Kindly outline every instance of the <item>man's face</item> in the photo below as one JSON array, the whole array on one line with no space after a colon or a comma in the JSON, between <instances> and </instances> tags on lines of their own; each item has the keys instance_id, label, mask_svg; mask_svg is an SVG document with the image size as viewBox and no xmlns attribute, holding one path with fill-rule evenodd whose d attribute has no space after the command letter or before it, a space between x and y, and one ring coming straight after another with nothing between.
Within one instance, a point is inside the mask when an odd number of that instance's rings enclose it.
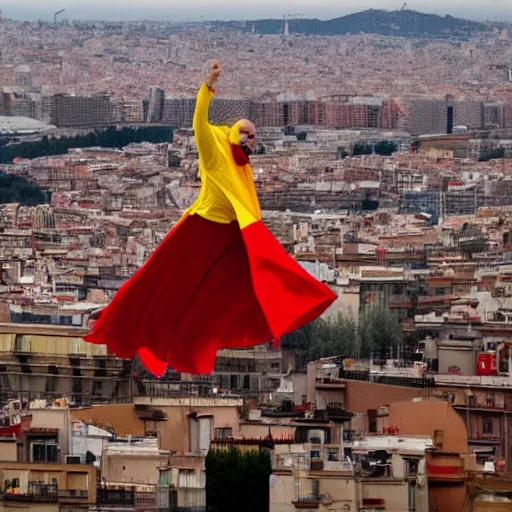
<instances>
[{"instance_id":1,"label":"man's face","mask_svg":"<svg viewBox=\"0 0 512 512\"><path fill-rule=\"evenodd\" d=\"M254 124L249 121L244 120L240 126L240 145L247 157L256 152L257 147L256 140L256 130Z\"/></svg>"}]
</instances>

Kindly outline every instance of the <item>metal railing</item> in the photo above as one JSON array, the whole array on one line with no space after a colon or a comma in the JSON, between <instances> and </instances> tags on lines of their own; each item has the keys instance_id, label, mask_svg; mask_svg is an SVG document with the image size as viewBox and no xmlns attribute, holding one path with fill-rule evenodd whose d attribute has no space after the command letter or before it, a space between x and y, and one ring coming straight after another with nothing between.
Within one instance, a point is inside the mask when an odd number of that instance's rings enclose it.
<instances>
[{"instance_id":1,"label":"metal railing","mask_svg":"<svg viewBox=\"0 0 512 512\"><path fill-rule=\"evenodd\" d=\"M59 489L58 492L58 498L73 499L88 499L89 495L88 490L61 489Z\"/></svg>"},{"instance_id":2,"label":"metal railing","mask_svg":"<svg viewBox=\"0 0 512 512\"><path fill-rule=\"evenodd\" d=\"M321 502L324 498L324 496L319 494L310 494L306 495L303 495L298 497L296 500L297 503L317 503Z\"/></svg>"},{"instance_id":3,"label":"metal railing","mask_svg":"<svg viewBox=\"0 0 512 512\"><path fill-rule=\"evenodd\" d=\"M98 505L104 505L135 506L135 491L122 489L107 489L99 488L97 491L97 501Z\"/></svg>"},{"instance_id":4,"label":"metal railing","mask_svg":"<svg viewBox=\"0 0 512 512\"><path fill-rule=\"evenodd\" d=\"M27 492L16 492L9 490L3 491L3 496L4 500L17 501L28 501L51 502L57 502L58 498L58 489L56 484L45 484L37 482L29 482Z\"/></svg>"},{"instance_id":5,"label":"metal railing","mask_svg":"<svg viewBox=\"0 0 512 512\"><path fill-rule=\"evenodd\" d=\"M375 374L372 374L368 371L349 371L340 369L340 373L339 377L344 379L351 380L366 381L374 383L384 384L407 387L426 388L435 387L435 380L432 378L418 378L402 376L391 376Z\"/></svg>"}]
</instances>

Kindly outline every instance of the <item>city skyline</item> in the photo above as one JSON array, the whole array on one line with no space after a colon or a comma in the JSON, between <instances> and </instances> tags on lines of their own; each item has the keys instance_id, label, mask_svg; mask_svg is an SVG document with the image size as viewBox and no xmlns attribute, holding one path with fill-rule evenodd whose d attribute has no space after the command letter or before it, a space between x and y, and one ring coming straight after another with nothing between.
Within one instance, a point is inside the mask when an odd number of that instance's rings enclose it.
<instances>
[{"instance_id":1,"label":"city skyline","mask_svg":"<svg viewBox=\"0 0 512 512\"><path fill-rule=\"evenodd\" d=\"M223 0L214 6L204 0L193 0L187 3L187 7L169 6L169 3L162 0L153 0L143 5L138 1L124 2L113 0L107 4L94 0L86 4L81 0L69 0L58 3L49 0L29 1L22 5L9 0L2 6L2 13L5 17L22 20L52 19L55 11L66 8L61 18L95 20L126 20L149 19L153 20L162 19L174 20L178 22L222 19L227 20L278 18L286 14L299 14L309 18L331 19L368 9L400 9L404 3L387 0L350 0L341 7L332 0L323 0L312 9L310 2L305 0L282 0L278 5L268 0L262 0L256 7L241 5L233 0ZM407 8L423 12L444 15L449 14L456 17L483 20L512 22L512 9L501 6L491 7L482 4L481 0L450 0L446 2L439 0L428 2L424 0L419 2L407 2Z\"/></svg>"}]
</instances>

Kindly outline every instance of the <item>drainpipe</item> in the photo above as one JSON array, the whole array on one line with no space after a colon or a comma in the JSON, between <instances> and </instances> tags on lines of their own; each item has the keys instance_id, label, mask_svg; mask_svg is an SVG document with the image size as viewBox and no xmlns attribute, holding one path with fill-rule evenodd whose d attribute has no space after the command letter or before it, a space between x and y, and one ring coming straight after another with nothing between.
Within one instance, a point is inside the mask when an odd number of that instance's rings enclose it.
<instances>
[{"instance_id":1,"label":"drainpipe","mask_svg":"<svg viewBox=\"0 0 512 512\"><path fill-rule=\"evenodd\" d=\"M409 483L408 487L409 495L409 512L416 512L416 498L415 494L416 480L410 480Z\"/></svg>"},{"instance_id":2,"label":"drainpipe","mask_svg":"<svg viewBox=\"0 0 512 512\"><path fill-rule=\"evenodd\" d=\"M504 429L505 451L505 469L506 471L510 471L510 448L509 437L508 418L505 411L504 412L503 416L504 422Z\"/></svg>"}]
</instances>

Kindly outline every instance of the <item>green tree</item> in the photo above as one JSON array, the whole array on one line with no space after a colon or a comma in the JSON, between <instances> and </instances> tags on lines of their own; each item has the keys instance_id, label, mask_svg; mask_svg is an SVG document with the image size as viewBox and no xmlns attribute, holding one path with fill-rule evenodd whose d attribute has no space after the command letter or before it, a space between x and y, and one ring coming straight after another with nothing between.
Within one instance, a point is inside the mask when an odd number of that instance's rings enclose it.
<instances>
[{"instance_id":1,"label":"green tree","mask_svg":"<svg viewBox=\"0 0 512 512\"><path fill-rule=\"evenodd\" d=\"M115 127L109 127L103 130L95 130L83 135L79 135L72 137L53 137L43 136L41 141L4 144L0 152L0 163L10 163L16 158L32 159L44 156L66 154L70 148L98 147L122 148L131 143L149 142L160 143L172 140L173 128L156 126L148 127L126 127L119 129Z\"/></svg>"},{"instance_id":2,"label":"green tree","mask_svg":"<svg viewBox=\"0 0 512 512\"><path fill-rule=\"evenodd\" d=\"M361 155L368 155L372 154L372 145L367 143L361 142L357 142L354 146L353 150L353 154L354 156Z\"/></svg>"},{"instance_id":3,"label":"green tree","mask_svg":"<svg viewBox=\"0 0 512 512\"><path fill-rule=\"evenodd\" d=\"M7 174L0 172L0 204L11 203L19 203L22 205L33 206L49 202L49 195L48 191L41 189L38 185L28 182L25 178L10 174Z\"/></svg>"},{"instance_id":4,"label":"green tree","mask_svg":"<svg viewBox=\"0 0 512 512\"><path fill-rule=\"evenodd\" d=\"M320 358L336 356L368 359L373 355L377 358L385 358L392 351L396 354L397 348L403 337L403 333L400 324L390 312L383 308L374 308L359 316L358 322L351 316L346 316L339 312L333 316L325 318L320 318L283 337L281 346L286 349L294 350L298 362L297 367L301 368L309 361L316 360Z\"/></svg>"},{"instance_id":5,"label":"green tree","mask_svg":"<svg viewBox=\"0 0 512 512\"><path fill-rule=\"evenodd\" d=\"M395 355L397 352L397 348L402 339L403 332L398 321L387 309L381 308L372 308L360 316L359 321L359 352L358 357L368 359L372 356L384 359L389 355L392 350Z\"/></svg>"},{"instance_id":6,"label":"green tree","mask_svg":"<svg viewBox=\"0 0 512 512\"><path fill-rule=\"evenodd\" d=\"M358 343L357 322L350 316L344 316L340 311L336 315L325 318L320 318L283 337L282 344L283 348L295 350L298 354L300 359L304 359L310 361L325 357L337 356L338 355L346 357L355 357Z\"/></svg>"},{"instance_id":7,"label":"green tree","mask_svg":"<svg viewBox=\"0 0 512 512\"><path fill-rule=\"evenodd\" d=\"M482 152L479 158L479 162L484 162L488 161L492 159L500 159L505 158L505 149L503 148L497 148L490 150Z\"/></svg>"},{"instance_id":8,"label":"green tree","mask_svg":"<svg viewBox=\"0 0 512 512\"><path fill-rule=\"evenodd\" d=\"M241 453L237 448L228 451L212 450L208 453L205 463L206 471L206 512L238 512L242 510L246 512L264 512L269 510L269 478L272 471L270 457L265 451Z\"/></svg>"},{"instance_id":9,"label":"green tree","mask_svg":"<svg viewBox=\"0 0 512 512\"><path fill-rule=\"evenodd\" d=\"M397 151L398 147L397 143L393 141L382 140L382 141L377 142L375 145L375 152L380 155L385 156L390 156L395 152Z\"/></svg>"}]
</instances>

